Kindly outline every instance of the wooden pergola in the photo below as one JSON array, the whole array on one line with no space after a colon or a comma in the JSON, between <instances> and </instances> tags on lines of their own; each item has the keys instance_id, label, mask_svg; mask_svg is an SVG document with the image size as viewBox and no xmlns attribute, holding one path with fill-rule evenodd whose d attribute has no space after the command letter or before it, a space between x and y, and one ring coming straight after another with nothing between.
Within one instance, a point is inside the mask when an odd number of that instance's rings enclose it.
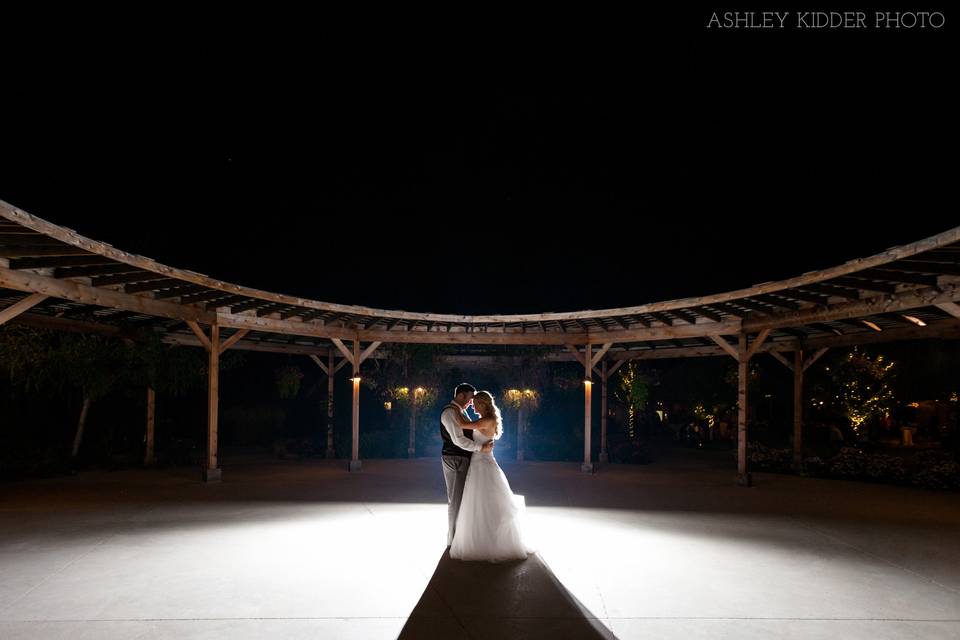
<instances>
[{"instance_id":1,"label":"wooden pergola","mask_svg":"<svg viewBox=\"0 0 960 640\"><path fill-rule=\"evenodd\" d=\"M607 380L623 363L632 360L714 356L733 357L739 364L738 484L748 486L746 373L749 360L764 352L794 372L794 458L798 466L802 449L802 374L830 347L922 338L960 338L960 227L862 259L792 278L719 294L610 309L560 313L492 315L457 315L388 310L323 302L244 287L191 271L174 268L85 237L0 201L0 324L11 321L64 330L121 335L133 328L150 327L169 343L204 347L209 357L207 453L203 477L207 482L221 479L217 441L219 356L229 348L307 355L328 375L328 455L332 455L332 392L335 373L349 363L353 371L352 448L349 470L359 470L359 377L362 363L388 343L539 345L556 347L550 359L576 359L584 368L584 471L594 471L591 443L592 383L596 373L605 405ZM606 409L602 414L600 462L606 460ZM152 454L152 430L148 423L148 459Z\"/></svg>"}]
</instances>

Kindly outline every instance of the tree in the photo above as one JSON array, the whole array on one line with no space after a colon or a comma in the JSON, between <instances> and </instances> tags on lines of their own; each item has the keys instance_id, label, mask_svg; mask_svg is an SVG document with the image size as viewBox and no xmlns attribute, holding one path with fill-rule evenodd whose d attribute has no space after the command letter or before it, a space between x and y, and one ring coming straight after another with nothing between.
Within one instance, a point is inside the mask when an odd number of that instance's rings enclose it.
<instances>
[{"instance_id":1,"label":"tree","mask_svg":"<svg viewBox=\"0 0 960 640\"><path fill-rule=\"evenodd\" d=\"M438 373L437 358L439 351L435 345L399 345L391 351L391 357L377 363L374 375L383 397L393 407L406 410L408 417L408 457L413 458L416 454L416 439L418 417L422 412L435 404L439 396L440 377Z\"/></svg>"},{"instance_id":2,"label":"tree","mask_svg":"<svg viewBox=\"0 0 960 640\"><path fill-rule=\"evenodd\" d=\"M0 361L8 373L12 382L27 391L61 391L68 389L80 391L82 402L70 456L77 458L91 404L106 395L119 378L139 368L135 358L129 345L118 339L86 334L60 334L45 330L19 326L5 328L0 343Z\"/></svg>"},{"instance_id":3,"label":"tree","mask_svg":"<svg viewBox=\"0 0 960 640\"><path fill-rule=\"evenodd\" d=\"M631 362L621 368L619 375L619 383L615 394L618 400L626 406L628 421L628 437L631 441L637 438L637 416L642 413L646 406L650 390L650 380L648 376L641 373L635 362Z\"/></svg>"},{"instance_id":4,"label":"tree","mask_svg":"<svg viewBox=\"0 0 960 640\"><path fill-rule=\"evenodd\" d=\"M881 354L872 357L856 347L845 355L839 364L835 365L829 370L830 378L834 392L830 401L849 421L854 433L860 436L862 426L872 418L888 415L894 404L894 395L890 385L894 376L894 363Z\"/></svg>"},{"instance_id":5,"label":"tree","mask_svg":"<svg viewBox=\"0 0 960 640\"><path fill-rule=\"evenodd\" d=\"M531 416L539 410L544 391L551 381L551 371L544 359L546 352L543 348L529 347L516 350L510 365L501 367L503 378L512 382L512 386L504 391L501 404L515 411L517 418L517 443L516 460L523 461L525 457Z\"/></svg>"},{"instance_id":6,"label":"tree","mask_svg":"<svg viewBox=\"0 0 960 640\"><path fill-rule=\"evenodd\" d=\"M82 402L71 449L71 458L78 457L91 405L115 388L150 387L177 395L182 394L201 380L203 371L202 358L182 347L171 347L162 343L158 335L148 330L130 333L121 338L85 334L63 333L17 325L4 326L0 335L0 364L7 372L12 382L25 392L40 392L60 393L67 391L79 392Z\"/></svg>"},{"instance_id":7,"label":"tree","mask_svg":"<svg viewBox=\"0 0 960 640\"><path fill-rule=\"evenodd\" d=\"M530 415L539 409L541 397L541 391L525 386L521 389L507 389L503 395L503 405L517 412L517 449L516 458L519 462L524 460L525 451Z\"/></svg>"}]
</instances>

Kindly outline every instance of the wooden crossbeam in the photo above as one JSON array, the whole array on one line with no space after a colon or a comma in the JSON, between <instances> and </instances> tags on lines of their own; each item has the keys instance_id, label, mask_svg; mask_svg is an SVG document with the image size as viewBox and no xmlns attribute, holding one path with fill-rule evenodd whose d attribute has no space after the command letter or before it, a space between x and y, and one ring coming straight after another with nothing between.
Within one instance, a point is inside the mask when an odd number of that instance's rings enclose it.
<instances>
[{"instance_id":1,"label":"wooden crossbeam","mask_svg":"<svg viewBox=\"0 0 960 640\"><path fill-rule=\"evenodd\" d=\"M286 320L290 318L304 315L308 311L307 308L301 307L290 307L280 312L280 319Z\"/></svg>"},{"instance_id":2,"label":"wooden crossbeam","mask_svg":"<svg viewBox=\"0 0 960 640\"><path fill-rule=\"evenodd\" d=\"M803 370L804 372L818 360L822 356L830 349L827 347L823 347L818 350L808 358L805 361L803 365Z\"/></svg>"},{"instance_id":3,"label":"wooden crossbeam","mask_svg":"<svg viewBox=\"0 0 960 640\"><path fill-rule=\"evenodd\" d=\"M719 302L710 304L712 308L721 310L735 317L743 319L747 317L748 313L728 303Z\"/></svg>"},{"instance_id":4,"label":"wooden crossbeam","mask_svg":"<svg viewBox=\"0 0 960 640\"><path fill-rule=\"evenodd\" d=\"M148 281L142 281L131 284L124 285L124 292L128 294L151 291L185 285L184 282L176 279L165 278L161 279L156 279ZM97 285L101 283L93 283Z\"/></svg>"},{"instance_id":5,"label":"wooden crossbeam","mask_svg":"<svg viewBox=\"0 0 960 640\"><path fill-rule=\"evenodd\" d=\"M791 371L794 371L794 364L791 362L779 352L773 351L767 352L772 356L778 361Z\"/></svg>"},{"instance_id":6,"label":"wooden crossbeam","mask_svg":"<svg viewBox=\"0 0 960 640\"><path fill-rule=\"evenodd\" d=\"M908 284L915 284L925 286L933 287L937 286L938 281L936 276L923 275L914 273L907 273L896 270L890 270L882 268L876 268L865 270L859 273L863 276Z\"/></svg>"},{"instance_id":7,"label":"wooden crossbeam","mask_svg":"<svg viewBox=\"0 0 960 640\"><path fill-rule=\"evenodd\" d=\"M764 329L756 337L747 350L747 360L750 360L757 352L766 340L772 329Z\"/></svg>"},{"instance_id":8,"label":"wooden crossbeam","mask_svg":"<svg viewBox=\"0 0 960 640\"><path fill-rule=\"evenodd\" d=\"M359 366L359 363L354 363L354 358L353 354L350 349L347 348L341 339L335 337L330 339L333 343L344 356L348 362L355 367Z\"/></svg>"},{"instance_id":9,"label":"wooden crossbeam","mask_svg":"<svg viewBox=\"0 0 960 640\"><path fill-rule=\"evenodd\" d=\"M122 264L111 264L107 265L97 265L80 267L66 268L61 267L54 270L53 276L57 278L84 277L90 277L132 272L137 271L144 274L144 272L128 265Z\"/></svg>"},{"instance_id":10,"label":"wooden crossbeam","mask_svg":"<svg viewBox=\"0 0 960 640\"><path fill-rule=\"evenodd\" d=\"M175 297L181 297L188 294L198 292L205 289L199 285L185 285L185 286L163 291L159 291L154 294L154 299L163 299Z\"/></svg>"},{"instance_id":11,"label":"wooden crossbeam","mask_svg":"<svg viewBox=\"0 0 960 640\"><path fill-rule=\"evenodd\" d=\"M210 351L212 347L210 339L201 328L197 322L192 320L187 320L186 323L191 330L206 350Z\"/></svg>"},{"instance_id":12,"label":"wooden crossbeam","mask_svg":"<svg viewBox=\"0 0 960 640\"><path fill-rule=\"evenodd\" d=\"M115 260L97 255L89 255L85 256L56 257L36 258L23 258L10 260L10 268L18 270L25 269L34 269L78 266L97 265L116 264Z\"/></svg>"},{"instance_id":13,"label":"wooden crossbeam","mask_svg":"<svg viewBox=\"0 0 960 640\"><path fill-rule=\"evenodd\" d=\"M260 307L261 305L265 304L265 301L258 299L248 299L247 301L234 305L230 305L230 310L232 314L238 314L244 311Z\"/></svg>"},{"instance_id":14,"label":"wooden crossbeam","mask_svg":"<svg viewBox=\"0 0 960 640\"><path fill-rule=\"evenodd\" d=\"M780 295L787 296L792 299L813 303L819 305L826 305L828 301L826 297L802 291L798 289L788 289L780 292Z\"/></svg>"},{"instance_id":15,"label":"wooden crossbeam","mask_svg":"<svg viewBox=\"0 0 960 640\"><path fill-rule=\"evenodd\" d=\"M167 279L167 276L150 272L142 271L135 271L133 272L98 277L93 280L91 284L98 287L135 282L158 281Z\"/></svg>"},{"instance_id":16,"label":"wooden crossbeam","mask_svg":"<svg viewBox=\"0 0 960 640\"><path fill-rule=\"evenodd\" d=\"M221 354L223 353L233 346L249 333L249 330L245 329L241 329L236 332L228 339L221 343L219 350Z\"/></svg>"},{"instance_id":17,"label":"wooden crossbeam","mask_svg":"<svg viewBox=\"0 0 960 640\"><path fill-rule=\"evenodd\" d=\"M591 368L595 368L596 366L613 345L613 343L604 343L596 354L593 355L591 364Z\"/></svg>"},{"instance_id":18,"label":"wooden crossbeam","mask_svg":"<svg viewBox=\"0 0 960 640\"><path fill-rule=\"evenodd\" d=\"M960 305L954 302L943 302L934 306L956 318L960 318Z\"/></svg>"},{"instance_id":19,"label":"wooden crossbeam","mask_svg":"<svg viewBox=\"0 0 960 640\"><path fill-rule=\"evenodd\" d=\"M321 358L314 354L310 354L309 357L319 366L323 373L329 375L329 370L327 364L323 362Z\"/></svg>"},{"instance_id":20,"label":"wooden crossbeam","mask_svg":"<svg viewBox=\"0 0 960 640\"><path fill-rule=\"evenodd\" d=\"M277 311L284 306L277 303L268 303L268 304L258 308L257 307L256 314L259 317L270 315L277 312Z\"/></svg>"},{"instance_id":21,"label":"wooden crossbeam","mask_svg":"<svg viewBox=\"0 0 960 640\"><path fill-rule=\"evenodd\" d=\"M579 351L576 345L568 344L567 343L566 347L573 355L580 364L585 367L585 362L584 357Z\"/></svg>"},{"instance_id":22,"label":"wooden crossbeam","mask_svg":"<svg viewBox=\"0 0 960 640\"><path fill-rule=\"evenodd\" d=\"M786 299L767 294L762 294L755 296L757 299L777 307L790 310L796 310L800 308L800 305Z\"/></svg>"},{"instance_id":23,"label":"wooden crossbeam","mask_svg":"<svg viewBox=\"0 0 960 640\"><path fill-rule=\"evenodd\" d=\"M619 360L615 362L610 366L608 367L607 374L608 378L622 366L627 360Z\"/></svg>"},{"instance_id":24,"label":"wooden crossbeam","mask_svg":"<svg viewBox=\"0 0 960 640\"><path fill-rule=\"evenodd\" d=\"M696 315L695 315L687 310L681 309L676 309L671 312L686 322L690 324L696 324Z\"/></svg>"},{"instance_id":25,"label":"wooden crossbeam","mask_svg":"<svg viewBox=\"0 0 960 640\"><path fill-rule=\"evenodd\" d=\"M215 309L224 308L247 299L245 296L237 295L231 295L217 300L207 305L208 309Z\"/></svg>"},{"instance_id":26,"label":"wooden crossbeam","mask_svg":"<svg viewBox=\"0 0 960 640\"><path fill-rule=\"evenodd\" d=\"M760 313L766 314L770 314L774 311L766 306L756 301L749 298L741 298L735 301L739 305Z\"/></svg>"},{"instance_id":27,"label":"wooden crossbeam","mask_svg":"<svg viewBox=\"0 0 960 640\"><path fill-rule=\"evenodd\" d=\"M822 323L810 323L808 326L821 331L838 335L842 335L845 333L838 328Z\"/></svg>"},{"instance_id":28,"label":"wooden crossbeam","mask_svg":"<svg viewBox=\"0 0 960 640\"><path fill-rule=\"evenodd\" d=\"M363 362L381 346L382 342L376 341L367 346L368 347L359 355L359 363Z\"/></svg>"},{"instance_id":29,"label":"wooden crossbeam","mask_svg":"<svg viewBox=\"0 0 960 640\"><path fill-rule=\"evenodd\" d=\"M725 352L739 362L740 357L735 348L729 344L729 343L724 337L720 336L710 336L713 341L722 348Z\"/></svg>"},{"instance_id":30,"label":"wooden crossbeam","mask_svg":"<svg viewBox=\"0 0 960 640\"><path fill-rule=\"evenodd\" d=\"M0 246L0 257L9 258L57 257L78 256L85 256L91 254L84 249L63 244L58 245L46 246L37 245L33 246Z\"/></svg>"},{"instance_id":31,"label":"wooden crossbeam","mask_svg":"<svg viewBox=\"0 0 960 640\"><path fill-rule=\"evenodd\" d=\"M835 278L832 282L845 286L861 290L891 294L896 292L896 286L892 284L877 282L871 279L863 278L858 278L859 273L848 277Z\"/></svg>"},{"instance_id":32,"label":"wooden crossbeam","mask_svg":"<svg viewBox=\"0 0 960 640\"><path fill-rule=\"evenodd\" d=\"M186 295L181 298L181 302L185 304L192 304L220 299L229 295L222 291L215 290L213 291L207 291L200 293Z\"/></svg>"},{"instance_id":33,"label":"wooden crossbeam","mask_svg":"<svg viewBox=\"0 0 960 640\"><path fill-rule=\"evenodd\" d=\"M851 290L847 288L832 285L825 283L816 283L812 284L803 285L799 288L805 291L816 293L820 293L827 296L840 297L854 301L859 301L861 297L858 290Z\"/></svg>"},{"instance_id":34,"label":"wooden crossbeam","mask_svg":"<svg viewBox=\"0 0 960 640\"><path fill-rule=\"evenodd\" d=\"M46 300L49 296L39 293L35 293L25 297L17 302L7 307L0 311L0 326L5 323Z\"/></svg>"},{"instance_id":35,"label":"wooden crossbeam","mask_svg":"<svg viewBox=\"0 0 960 640\"><path fill-rule=\"evenodd\" d=\"M706 307L696 307L691 309L691 311L697 314L716 322L720 322L723 320L722 316Z\"/></svg>"},{"instance_id":36,"label":"wooden crossbeam","mask_svg":"<svg viewBox=\"0 0 960 640\"><path fill-rule=\"evenodd\" d=\"M573 355L582 366L586 369L586 364L585 355L581 353L578 349L576 345L567 344L566 347ZM591 370L599 374L599 370L596 368L595 363L591 363ZM590 360L593 360L592 356Z\"/></svg>"},{"instance_id":37,"label":"wooden crossbeam","mask_svg":"<svg viewBox=\"0 0 960 640\"><path fill-rule=\"evenodd\" d=\"M663 313L659 312L653 312L649 314L649 315L664 324L668 326L673 326L673 319Z\"/></svg>"},{"instance_id":38,"label":"wooden crossbeam","mask_svg":"<svg viewBox=\"0 0 960 640\"><path fill-rule=\"evenodd\" d=\"M929 262L908 260L904 260L885 266L890 270L900 270L901 268L906 271L947 275L960 276L960 263ZM960 260L960 255L957 259Z\"/></svg>"}]
</instances>

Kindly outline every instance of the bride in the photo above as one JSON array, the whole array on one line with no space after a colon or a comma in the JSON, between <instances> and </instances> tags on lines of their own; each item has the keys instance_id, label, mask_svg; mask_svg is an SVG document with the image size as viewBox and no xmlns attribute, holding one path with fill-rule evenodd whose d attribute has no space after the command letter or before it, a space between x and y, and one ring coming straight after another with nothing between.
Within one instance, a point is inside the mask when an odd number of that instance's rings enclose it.
<instances>
[{"instance_id":1,"label":"bride","mask_svg":"<svg viewBox=\"0 0 960 640\"><path fill-rule=\"evenodd\" d=\"M525 558L534 551L524 526L525 507L523 496L514 495L504 474L491 452L475 451L472 455L465 482L462 500L456 522L455 533L450 549L450 558L465 560L484 560L495 562ZM473 439L482 443L500 438L503 431L501 413L489 391L478 391L473 399L474 409L482 418L474 423L458 414L457 420L462 428L473 429Z\"/></svg>"}]
</instances>

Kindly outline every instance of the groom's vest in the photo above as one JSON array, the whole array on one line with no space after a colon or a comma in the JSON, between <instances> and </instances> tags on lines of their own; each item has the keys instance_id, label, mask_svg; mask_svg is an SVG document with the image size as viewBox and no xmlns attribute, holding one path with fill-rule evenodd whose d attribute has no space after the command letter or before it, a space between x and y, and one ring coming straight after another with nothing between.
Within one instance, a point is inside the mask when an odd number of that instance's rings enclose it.
<instances>
[{"instance_id":1,"label":"groom's vest","mask_svg":"<svg viewBox=\"0 0 960 640\"><path fill-rule=\"evenodd\" d=\"M440 432L443 442L442 451L442 455L449 455L466 457L470 457L472 453L461 448L452 442L451 438L446 428L441 421L440 428ZM463 410L456 404L451 402L441 410L441 415L448 409L453 408L458 414L462 414ZM464 436L472 440L473 438L473 429L462 429Z\"/></svg>"}]
</instances>

